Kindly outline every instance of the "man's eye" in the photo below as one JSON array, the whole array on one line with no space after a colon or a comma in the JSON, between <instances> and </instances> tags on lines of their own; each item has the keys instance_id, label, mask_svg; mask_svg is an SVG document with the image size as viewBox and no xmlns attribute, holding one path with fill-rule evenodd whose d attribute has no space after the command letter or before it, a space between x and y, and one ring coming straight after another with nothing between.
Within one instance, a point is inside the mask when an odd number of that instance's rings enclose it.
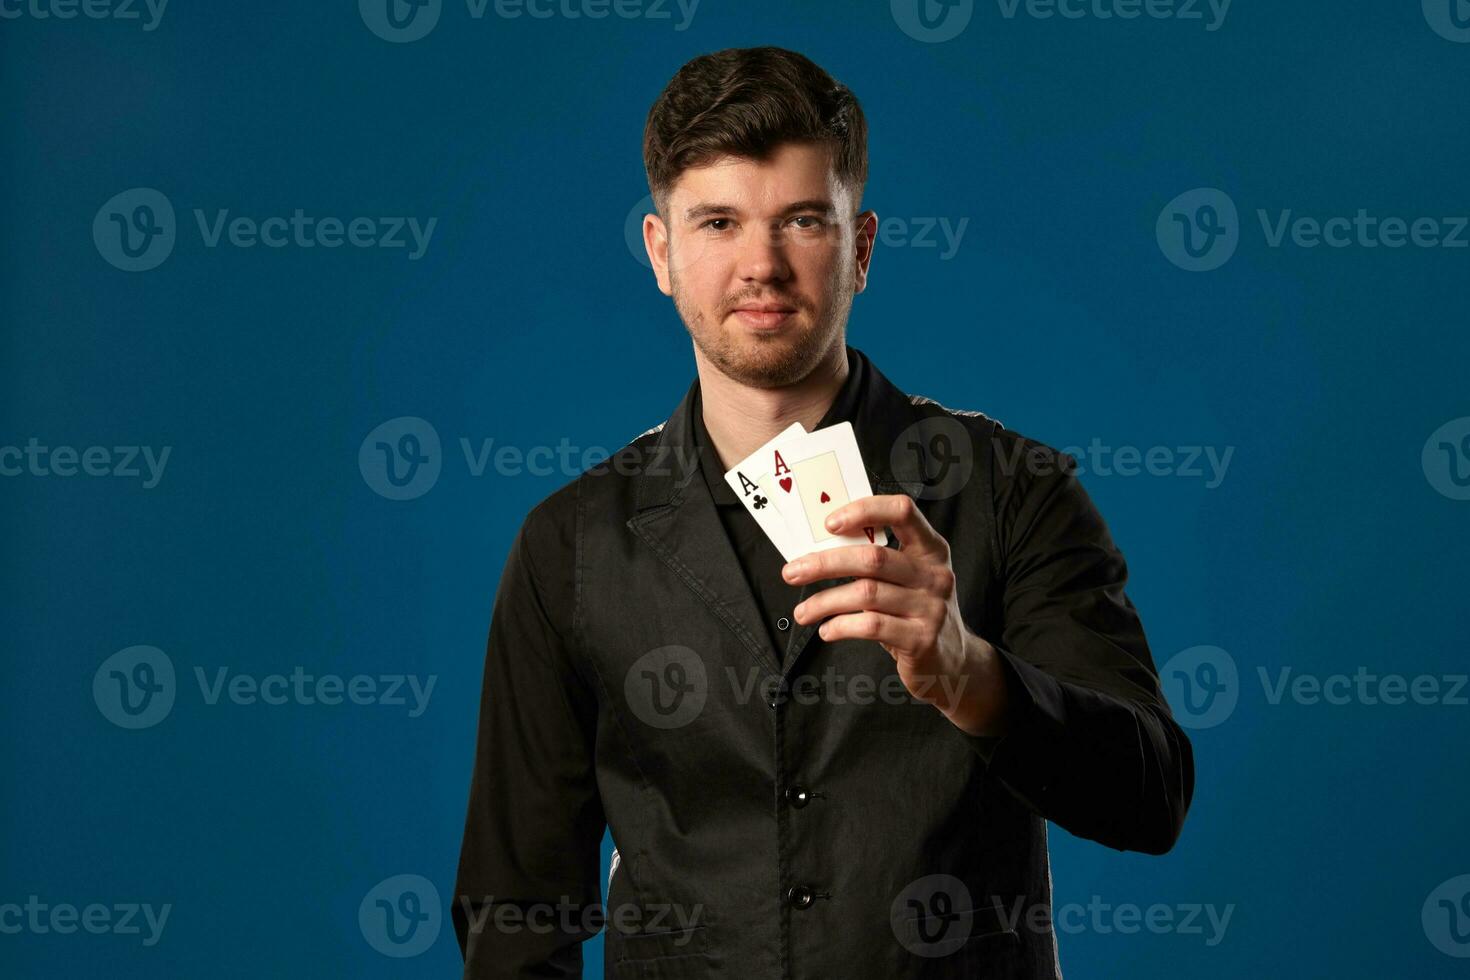
<instances>
[{"instance_id":1,"label":"man's eye","mask_svg":"<svg viewBox=\"0 0 1470 980\"><path fill-rule=\"evenodd\" d=\"M700 228L712 228L716 231L722 231L727 229L724 227L712 227L718 224L726 224L732 219L724 218L712 218L704 222Z\"/></svg>"},{"instance_id":2,"label":"man's eye","mask_svg":"<svg viewBox=\"0 0 1470 980\"><path fill-rule=\"evenodd\" d=\"M796 222L809 222L809 224L798 225L798 227L807 230L815 229L821 227L823 223L820 218L812 215L802 215L791 219Z\"/></svg>"}]
</instances>

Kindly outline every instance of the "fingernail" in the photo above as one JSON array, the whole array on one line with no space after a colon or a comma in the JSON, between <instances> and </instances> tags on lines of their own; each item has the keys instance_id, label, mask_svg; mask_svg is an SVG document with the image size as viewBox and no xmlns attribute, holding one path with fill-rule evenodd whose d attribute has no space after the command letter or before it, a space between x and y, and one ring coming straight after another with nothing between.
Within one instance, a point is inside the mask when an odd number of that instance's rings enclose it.
<instances>
[{"instance_id":1,"label":"fingernail","mask_svg":"<svg viewBox=\"0 0 1470 980\"><path fill-rule=\"evenodd\" d=\"M789 579L800 574L804 567L804 562L798 560L787 564L783 569L783 576Z\"/></svg>"},{"instance_id":2,"label":"fingernail","mask_svg":"<svg viewBox=\"0 0 1470 980\"><path fill-rule=\"evenodd\" d=\"M828 530L835 531L842 523L840 519L834 514L826 517L825 525Z\"/></svg>"}]
</instances>

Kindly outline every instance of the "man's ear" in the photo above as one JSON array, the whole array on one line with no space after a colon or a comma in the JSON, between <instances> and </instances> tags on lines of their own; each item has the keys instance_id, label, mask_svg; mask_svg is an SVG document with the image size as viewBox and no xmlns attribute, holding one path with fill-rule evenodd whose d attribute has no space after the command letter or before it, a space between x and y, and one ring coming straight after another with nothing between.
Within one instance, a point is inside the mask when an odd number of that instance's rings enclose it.
<instances>
[{"instance_id":1,"label":"man's ear","mask_svg":"<svg viewBox=\"0 0 1470 980\"><path fill-rule=\"evenodd\" d=\"M642 229L644 246L654 272L659 289L665 296L673 296L669 274L669 246L668 229L657 213L651 213L644 216Z\"/></svg>"},{"instance_id":2,"label":"man's ear","mask_svg":"<svg viewBox=\"0 0 1470 980\"><path fill-rule=\"evenodd\" d=\"M873 255L875 241L878 228L878 218L875 211L869 210L859 214L854 218L855 230L855 245L854 260L856 264L854 294L864 291L869 268Z\"/></svg>"}]
</instances>

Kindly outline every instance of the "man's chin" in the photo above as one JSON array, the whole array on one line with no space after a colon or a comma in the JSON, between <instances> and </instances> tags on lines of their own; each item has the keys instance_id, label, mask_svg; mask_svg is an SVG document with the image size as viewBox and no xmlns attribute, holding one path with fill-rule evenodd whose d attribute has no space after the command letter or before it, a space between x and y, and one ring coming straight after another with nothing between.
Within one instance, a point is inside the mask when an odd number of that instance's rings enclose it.
<instances>
[{"instance_id":1,"label":"man's chin","mask_svg":"<svg viewBox=\"0 0 1470 980\"><path fill-rule=\"evenodd\" d=\"M750 331L737 323L734 330L727 331L719 356L714 359L722 372L744 385L765 388L783 387L801 381L814 368L821 355L814 337L808 332L791 329L768 331Z\"/></svg>"}]
</instances>

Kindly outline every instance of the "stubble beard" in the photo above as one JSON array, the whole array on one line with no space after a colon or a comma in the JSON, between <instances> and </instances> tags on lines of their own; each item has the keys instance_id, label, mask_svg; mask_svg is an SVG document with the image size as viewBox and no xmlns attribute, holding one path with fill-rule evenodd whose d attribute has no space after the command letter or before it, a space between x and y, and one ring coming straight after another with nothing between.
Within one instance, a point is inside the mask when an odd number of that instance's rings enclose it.
<instances>
[{"instance_id":1,"label":"stubble beard","mask_svg":"<svg viewBox=\"0 0 1470 980\"><path fill-rule=\"evenodd\" d=\"M703 356L723 374L745 386L763 388L785 387L801 381L816 368L831 349L842 340L853 296L852 282L838 280L829 294L834 302L824 310L815 310L803 300L797 302L798 317L807 323L795 323L772 335L762 335L745 329L736 318L728 315L730 306L722 306L710 316L687 297L675 272L670 268L670 283L676 308L693 341Z\"/></svg>"}]
</instances>

